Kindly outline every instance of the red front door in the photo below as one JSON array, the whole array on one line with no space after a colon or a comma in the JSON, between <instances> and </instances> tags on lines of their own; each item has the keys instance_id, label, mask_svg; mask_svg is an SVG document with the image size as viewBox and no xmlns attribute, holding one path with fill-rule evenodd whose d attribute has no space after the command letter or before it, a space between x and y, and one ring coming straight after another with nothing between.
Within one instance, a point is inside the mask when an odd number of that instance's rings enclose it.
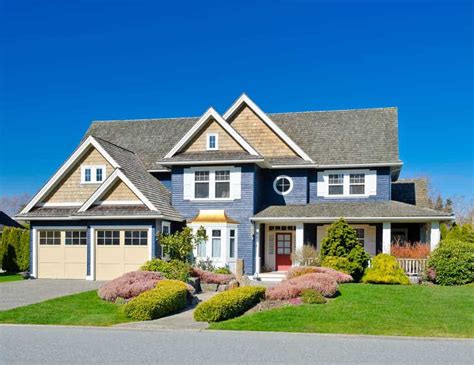
<instances>
[{"instance_id":1,"label":"red front door","mask_svg":"<svg viewBox=\"0 0 474 365\"><path fill-rule=\"evenodd\" d=\"M276 233L276 267L277 271L283 271L288 270L291 266L291 259L292 237L292 233Z\"/></svg>"}]
</instances>

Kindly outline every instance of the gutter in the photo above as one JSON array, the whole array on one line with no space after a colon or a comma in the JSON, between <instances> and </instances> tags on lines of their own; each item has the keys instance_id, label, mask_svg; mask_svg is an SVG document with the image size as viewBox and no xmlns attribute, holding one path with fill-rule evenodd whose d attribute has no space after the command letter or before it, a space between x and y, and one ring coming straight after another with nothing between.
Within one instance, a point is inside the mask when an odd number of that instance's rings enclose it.
<instances>
[{"instance_id":1,"label":"gutter","mask_svg":"<svg viewBox=\"0 0 474 365\"><path fill-rule=\"evenodd\" d=\"M382 222L418 222L445 221L451 221L455 220L455 216L421 216L419 217L343 217L347 222L375 222L373 223ZM263 223L280 222L297 222L320 223L330 223L342 217L272 217L251 217L250 221Z\"/></svg>"}]
</instances>

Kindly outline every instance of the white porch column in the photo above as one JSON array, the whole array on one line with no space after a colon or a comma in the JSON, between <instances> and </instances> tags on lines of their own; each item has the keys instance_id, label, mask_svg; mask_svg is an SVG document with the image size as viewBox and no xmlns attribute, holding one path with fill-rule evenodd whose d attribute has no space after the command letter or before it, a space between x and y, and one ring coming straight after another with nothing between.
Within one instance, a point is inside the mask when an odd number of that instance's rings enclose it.
<instances>
[{"instance_id":1,"label":"white porch column","mask_svg":"<svg viewBox=\"0 0 474 365\"><path fill-rule=\"evenodd\" d=\"M432 223L431 221L430 240L430 251L432 251L438 246L440 239L440 225L438 221L433 221Z\"/></svg>"},{"instance_id":2,"label":"white porch column","mask_svg":"<svg viewBox=\"0 0 474 365\"><path fill-rule=\"evenodd\" d=\"M391 223L389 222L384 222L383 225L382 244L382 252L386 254L390 254L391 248Z\"/></svg>"},{"instance_id":3,"label":"white porch column","mask_svg":"<svg viewBox=\"0 0 474 365\"><path fill-rule=\"evenodd\" d=\"M31 229L31 233L32 237L31 236L32 244L32 253L31 251L32 257L31 261L32 267L30 268L31 272L31 275L35 278L39 277L38 276L38 259L37 255L38 249L38 241L37 243L38 237L38 232L36 228L32 228L34 229Z\"/></svg>"},{"instance_id":4,"label":"white porch column","mask_svg":"<svg viewBox=\"0 0 474 365\"><path fill-rule=\"evenodd\" d=\"M302 249L304 244L304 224L302 223L298 223L300 224L296 224L295 239L295 250L297 251ZM298 263L292 262L292 266L294 266Z\"/></svg>"},{"instance_id":5,"label":"white porch column","mask_svg":"<svg viewBox=\"0 0 474 365\"><path fill-rule=\"evenodd\" d=\"M95 267L96 269L95 260L96 241L95 238L95 228L90 227L89 231L90 237L89 236L90 252L90 264L89 262L90 268L90 275L86 277L86 280L95 280Z\"/></svg>"},{"instance_id":6,"label":"white porch column","mask_svg":"<svg viewBox=\"0 0 474 365\"><path fill-rule=\"evenodd\" d=\"M255 256L256 261L255 262L255 272L254 276L257 278L261 271L261 267L260 238L260 224L258 223L254 223L254 238L256 246L256 251L255 249L256 255Z\"/></svg>"}]
</instances>

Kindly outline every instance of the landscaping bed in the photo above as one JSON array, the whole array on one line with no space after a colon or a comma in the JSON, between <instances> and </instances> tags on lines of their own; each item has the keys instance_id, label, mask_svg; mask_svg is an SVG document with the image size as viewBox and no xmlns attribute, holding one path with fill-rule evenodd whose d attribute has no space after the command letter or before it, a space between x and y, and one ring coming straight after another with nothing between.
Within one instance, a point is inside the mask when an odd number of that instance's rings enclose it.
<instances>
[{"instance_id":1,"label":"landscaping bed","mask_svg":"<svg viewBox=\"0 0 474 365\"><path fill-rule=\"evenodd\" d=\"M323 305L307 305L291 306L259 312L222 322L211 324L210 329L298 332L409 336L452 337L474 337L474 315L472 311L474 304L474 286L449 287L416 285L403 286L360 284L343 284L338 287L341 294Z\"/></svg>"}]
</instances>

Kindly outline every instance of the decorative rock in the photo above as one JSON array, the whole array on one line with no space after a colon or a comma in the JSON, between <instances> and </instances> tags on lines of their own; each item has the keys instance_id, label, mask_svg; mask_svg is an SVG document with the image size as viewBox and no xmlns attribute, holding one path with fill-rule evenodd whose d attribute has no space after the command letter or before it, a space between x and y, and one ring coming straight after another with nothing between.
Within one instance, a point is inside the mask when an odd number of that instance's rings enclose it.
<instances>
[{"instance_id":1,"label":"decorative rock","mask_svg":"<svg viewBox=\"0 0 474 365\"><path fill-rule=\"evenodd\" d=\"M188 283L189 284L195 289L196 293L202 292L201 291L201 289L200 278L196 277L189 277L187 281Z\"/></svg>"},{"instance_id":2,"label":"decorative rock","mask_svg":"<svg viewBox=\"0 0 474 365\"><path fill-rule=\"evenodd\" d=\"M217 289L218 292L222 292L227 290L229 289L229 285L219 285Z\"/></svg>"},{"instance_id":3,"label":"decorative rock","mask_svg":"<svg viewBox=\"0 0 474 365\"><path fill-rule=\"evenodd\" d=\"M218 284L210 284L202 283L201 286L202 291L209 291L214 292L218 290Z\"/></svg>"},{"instance_id":4,"label":"decorative rock","mask_svg":"<svg viewBox=\"0 0 474 365\"><path fill-rule=\"evenodd\" d=\"M243 259L237 259L236 262L236 269L235 273L237 280L241 281L240 280L244 274L244 263Z\"/></svg>"},{"instance_id":5,"label":"decorative rock","mask_svg":"<svg viewBox=\"0 0 474 365\"><path fill-rule=\"evenodd\" d=\"M228 285L229 289L231 289L239 287L239 283L238 281L234 279L235 280L231 280Z\"/></svg>"},{"instance_id":6,"label":"decorative rock","mask_svg":"<svg viewBox=\"0 0 474 365\"><path fill-rule=\"evenodd\" d=\"M244 286L248 286L252 283L251 282L248 276L247 275L243 275L239 281L238 279L239 286L243 287Z\"/></svg>"}]
</instances>

